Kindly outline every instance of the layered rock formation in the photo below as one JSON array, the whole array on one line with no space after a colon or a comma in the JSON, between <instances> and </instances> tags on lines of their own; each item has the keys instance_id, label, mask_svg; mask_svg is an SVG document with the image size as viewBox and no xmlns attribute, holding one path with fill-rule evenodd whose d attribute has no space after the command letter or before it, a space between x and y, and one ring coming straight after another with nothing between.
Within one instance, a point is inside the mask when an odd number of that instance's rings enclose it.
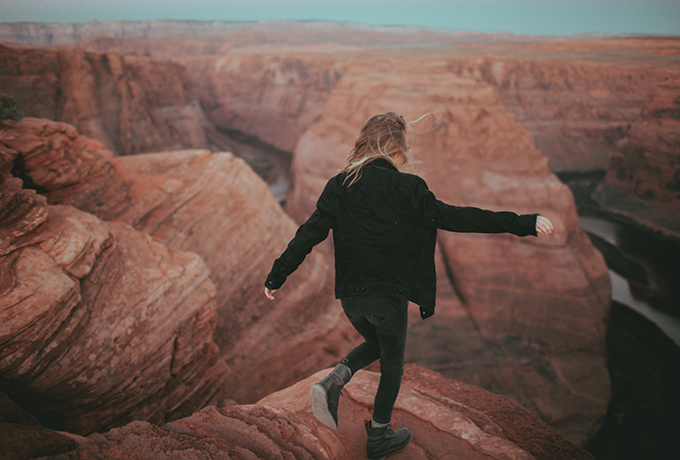
<instances>
[{"instance_id":1,"label":"layered rock formation","mask_svg":"<svg viewBox=\"0 0 680 460\"><path fill-rule=\"evenodd\" d=\"M322 257L313 253L280 293L276 302L270 302L263 294L263 282L275 257L282 252L295 230L295 225L285 215L264 184L243 161L227 153L215 154L208 151L183 151L116 158L98 142L81 136L71 126L46 120L25 118L14 127L3 132L0 141L18 152L15 171L34 188L42 192L50 203L72 206L107 221L128 224L174 250L191 251L201 256L216 287L216 341L231 371L223 387L227 397L243 402L253 402L265 395L294 382L309 372L339 360L356 336L333 298L329 268Z\"/></svg>"},{"instance_id":2,"label":"layered rock formation","mask_svg":"<svg viewBox=\"0 0 680 460\"><path fill-rule=\"evenodd\" d=\"M658 86L647 102L641 115L624 134L617 144L618 150L611 158L605 182L609 185L634 196L660 203L680 203L680 79L676 79L662 85Z\"/></svg>"},{"instance_id":3,"label":"layered rock formation","mask_svg":"<svg viewBox=\"0 0 680 460\"><path fill-rule=\"evenodd\" d=\"M635 137L641 146L674 132L671 100L664 93L677 63L674 39L599 41L488 47L361 48L358 41L319 46L300 33L282 49L271 36L245 31L235 36L197 40L176 37L158 50L153 41L122 41L99 39L81 45L105 54L107 50L172 57L174 42L180 50L175 61L181 63L211 121L221 128L247 131L287 151L295 147L294 184L286 210L299 222L311 212L317 193L327 178L340 168L362 121L379 110L398 110L413 119L429 111L434 115L433 125L419 124L413 147L423 164L418 171L442 199L455 203L546 214L559 225L553 237L540 239L440 235L438 325L413 319L409 359L504 394L551 422L574 440L583 440L607 404L608 382L602 354L603 321L607 315L608 280L602 259L578 229L570 195L547 170L603 169L607 157L636 144L633 127L642 112L648 121ZM217 275L222 263L215 254L226 244L247 260L255 249L242 250L238 242L207 244L212 239L189 223L190 217L175 217L174 212L194 205L188 194L200 180L183 178L179 171L190 170L204 175L218 163L219 154L189 153L110 161L101 170L103 180L86 182L83 189L52 191L54 203L71 203L107 219L122 220L200 254ZM232 316L245 327L269 322L273 312L250 285L242 291L217 281L217 290L255 304L253 311L237 302L226 308L219 324L227 325ZM295 349L316 345L326 326L320 326ZM238 336L237 343L260 343L270 331L264 327L262 335ZM268 250L275 256L292 234L293 226ZM219 339L224 350L233 343L231 329ZM247 351L241 351L238 360L245 369ZM176 218L183 230L167 230ZM328 350L328 360L342 353ZM254 401L259 396L250 394L242 400ZM664 136L647 135L661 128ZM226 272L240 281L242 273ZM256 272L267 269L258 260ZM324 324L337 324L334 316ZM320 294L323 305L331 300ZM305 353L294 353L302 361Z\"/></svg>"},{"instance_id":4,"label":"layered rock formation","mask_svg":"<svg viewBox=\"0 0 680 460\"><path fill-rule=\"evenodd\" d=\"M283 55L263 53L248 53L220 54L215 56L180 59L196 87L196 92L209 120L218 127L234 129L252 134L284 151L292 151L298 139L322 112L327 97L340 78L339 65L334 57L315 53L308 55L303 54Z\"/></svg>"},{"instance_id":5,"label":"layered rock formation","mask_svg":"<svg viewBox=\"0 0 680 460\"><path fill-rule=\"evenodd\" d=\"M458 74L477 75L497 88L504 105L531 135L537 147L549 160L549 166L552 171L578 171L607 170L611 157L618 155L621 148L620 143L632 125L638 123L645 111L649 99L666 87L674 77L678 59L671 55L664 56L663 49L672 50L677 44L677 39L653 40L611 40L566 42L558 44L534 44L522 47L511 45L492 48L493 57L480 58L476 66L464 61L455 63L454 71Z\"/></svg>"},{"instance_id":6,"label":"layered rock formation","mask_svg":"<svg viewBox=\"0 0 680 460\"><path fill-rule=\"evenodd\" d=\"M292 168L293 188L285 208L299 222L311 213L326 180L342 167L361 123L375 112L394 110L409 117L429 113L433 115L414 126L422 132L412 139L415 156L422 162L416 172L424 177L438 198L450 203L526 213L538 212L552 219L556 230L550 238L522 238L506 235L488 236L439 233L442 256L439 276L451 286L441 288L438 314L430 321L413 323L408 359L514 398L579 442L585 439L606 409L608 397L608 379L604 355L604 328L609 302L609 284L605 262L578 227L574 203L569 190L547 169L545 157L534 147L531 137L504 108L495 88L477 79L445 75L448 64L426 60L408 62L408 73L400 61L371 59L348 68L326 103L323 116L302 136L295 150Z\"/></svg>"},{"instance_id":7,"label":"layered rock formation","mask_svg":"<svg viewBox=\"0 0 680 460\"><path fill-rule=\"evenodd\" d=\"M47 204L44 197L23 188L21 179L5 177L0 187L2 242L0 257L0 380L4 389L29 412L73 432L85 433L139 419L161 422L187 415L202 406L219 392L228 370L212 338L215 325L215 289L206 266L196 254L171 250L142 233L120 223L109 223L71 207ZM4 129L0 135L3 151L3 173L27 145Z\"/></svg>"},{"instance_id":8,"label":"layered rock formation","mask_svg":"<svg viewBox=\"0 0 680 460\"><path fill-rule=\"evenodd\" d=\"M339 409L340 425L338 430L332 430L318 423L311 413L310 387L331 370L320 372L250 406L208 407L186 418L159 427L143 422L135 422L102 434L79 439L80 449L69 454L47 457L53 460L80 459L152 459L171 454L174 458L189 459L206 456L219 459L240 458L351 459L365 457L365 434L362 420L368 419L379 376L375 373L364 371L357 373L345 388ZM563 439L551 428L502 398L458 382L448 380L430 371L410 365L406 370L405 381L395 407L394 425L409 427L414 436L410 445L394 458L406 459L445 458L567 460L593 459L587 452Z\"/></svg>"},{"instance_id":9,"label":"layered rock formation","mask_svg":"<svg viewBox=\"0 0 680 460\"><path fill-rule=\"evenodd\" d=\"M192 96L187 74L181 66L170 62L110 53L91 53L74 50L8 46L0 45L0 61L2 65L0 84L3 93L15 97L23 116L42 117L74 124L83 134L101 141L105 146L119 154L129 154L186 148L204 148L209 144L204 130L209 127L198 101Z\"/></svg>"}]
</instances>

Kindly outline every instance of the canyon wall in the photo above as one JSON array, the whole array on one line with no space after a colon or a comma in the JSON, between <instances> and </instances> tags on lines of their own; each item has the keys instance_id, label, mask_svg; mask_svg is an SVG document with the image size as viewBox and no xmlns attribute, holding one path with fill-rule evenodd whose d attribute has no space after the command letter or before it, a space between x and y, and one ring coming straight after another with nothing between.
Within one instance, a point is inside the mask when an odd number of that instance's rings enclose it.
<instances>
[{"instance_id":1,"label":"canyon wall","mask_svg":"<svg viewBox=\"0 0 680 460\"><path fill-rule=\"evenodd\" d=\"M340 78L339 65L335 57L313 53L309 55L302 54L280 55L273 53L236 53L180 59L195 86L195 90L208 119L217 127L232 129L252 134L284 151L292 152L297 141L322 112L326 99Z\"/></svg>"},{"instance_id":2,"label":"canyon wall","mask_svg":"<svg viewBox=\"0 0 680 460\"><path fill-rule=\"evenodd\" d=\"M83 134L101 141L106 147L120 155L186 148L204 148L208 146L205 131L209 127L199 103L192 94L188 77L184 68L175 63L109 53L91 53L74 50L8 46L0 45L0 86L3 94L14 97L23 116L46 118L73 124Z\"/></svg>"},{"instance_id":3,"label":"canyon wall","mask_svg":"<svg viewBox=\"0 0 680 460\"><path fill-rule=\"evenodd\" d=\"M646 101L641 115L623 134L617 144L618 150L612 156L605 180L605 183L628 194L659 203L680 203L680 79L676 78L662 85L657 86Z\"/></svg>"},{"instance_id":4,"label":"canyon wall","mask_svg":"<svg viewBox=\"0 0 680 460\"><path fill-rule=\"evenodd\" d=\"M108 223L72 207L47 204L45 197L22 187L22 180L7 175L25 145L25 140L4 129L0 132L2 151L0 279L0 385L24 408L36 416L73 432L84 433L141 419L158 423L191 414L220 392L229 370L213 340L216 317L214 287L205 264L196 254L171 250L145 234L120 223Z\"/></svg>"},{"instance_id":5,"label":"canyon wall","mask_svg":"<svg viewBox=\"0 0 680 460\"><path fill-rule=\"evenodd\" d=\"M76 54L90 60L116 52L170 58L174 42L179 50L167 70L178 69L187 85L165 84L167 96L191 101L209 126L246 132L294 154L286 211L299 223L310 214L323 183L341 167L362 122L377 111L396 110L413 119L431 112L416 128L412 146L422 164L415 172L423 176L441 199L458 204L545 214L556 223L556 234L546 239L440 234L438 253L439 297L436 323L413 319L408 359L507 396L551 423L577 443L589 437L607 406L609 384L603 354L609 292L606 266L579 227L571 194L549 170L601 170L629 145L649 145L658 138L669 145L664 165L674 162L673 69L678 57L672 52L674 40L619 40L514 46L361 47L355 42L315 44L300 35L285 46L243 31L235 40L175 37L157 50L152 40L95 39L77 45L92 51ZM70 204L107 220L122 221L153 235L175 249L195 251L206 261L219 294L217 341L229 366L246 369L252 344L266 350L269 333L294 343L295 315L310 315L304 299L293 315L275 314L255 287L268 269L263 253L274 259L295 229L289 223L275 243L259 251L247 227L239 227L237 219L253 219L251 211L240 211L244 202L211 186L200 192L202 181L230 182L234 176L212 176L226 159L206 151L111 160L104 180L83 182L72 190L49 191L54 203ZM326 306L333 302L326 293L330 277L324 255L312 254L308 271L300 275L298 291L288 282L277 303L309 298ZM317 325L295 345L291 360L305 361L309 347L323 348L325 355L309 365L316 366L343 354L339 348L328 351L319 337L343 321L330 307L310 320ZM198 203L216 209L208 195L232 204L233 220L217 212L207 217L208 229L225 220L247 244L235 239L213 242L216 231L199 231L188 209ZM226 247L236 252L236 261L254 260L256 277L237 270L222 270L225 261L217 255ZM250 193L267 206L257 225L270 225L264 215L277 213L261 189ZM258 395L233 383L238 400L253 401ZM342 347L354 340L345 325L336 332ZM269 392L268 374L263 370L253 380ZM276 358L262 361L278 373L286 363ZM123 62L156 63L150 58L118 56ZM94 67L81 66L86 79L96 81ZM120 104L116 110L125 112L136 106ZM244 328L235 334L230 328L232 323ZM296 369L287 382L303 375ZM105 133L91 133L106 143ZM27 184L36 179L23 173ZM29 81L41 81L36 72Z\"/></svg>"},{"instance_id":6,"label":"canyon wall","mask_svg":"<svg viewBox=\"0 0 680 460\"><path fill-rule=\"evenodd\" d=\"M531 135L537 148L549 158L549 167L553 172L608 170L610 158L621 151L619 143L631 126L639 120L650 97L671 79L674 72L664 67L646 66L644 57L633 63L604 58L597 60L598 53L606 56L607 48L590 50L586 44L580 50L574 42L575 51L582 55L575 59L562 59L554 55L542 56L539 49L527 57L503 56L481 59L473 67L467 62L455 62L453 72L460 75L477 75L497 88L504 105Z\"/></svg>"}]
</instances>

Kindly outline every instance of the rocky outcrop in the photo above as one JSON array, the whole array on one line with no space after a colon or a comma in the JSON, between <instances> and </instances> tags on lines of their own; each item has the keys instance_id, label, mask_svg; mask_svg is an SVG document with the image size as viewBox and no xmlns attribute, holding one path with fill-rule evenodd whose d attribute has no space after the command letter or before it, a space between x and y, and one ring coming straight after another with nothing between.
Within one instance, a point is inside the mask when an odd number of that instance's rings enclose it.
<instances>
[{"instance_id":1,"label":"rocky outcrop","mask_svg":"<svg viewBox=\"0 0 680 460\"><path fill-rule=\"evenodd\" d=\"M343 459L365 458L365 436L363 420L368 419L379 378L377 374L366 371L358 372L344 389L339 408L339 430L332 430L318 423L312 414L309 393L311 386L328 373L328 368L250 406L208 407L188 417L159 427L143 422L136 422L100 435L94 435L80 441L80 448L76 453L50 458L54 460L69 459L106 459L115 454L116 458L153 459L172 452L177 459L188 459L205 454L213 458L264 458ZM565 460L593 459L587 452L560 437L554 430L506 400L477 388L443 378L435 373L416 366L408 366L401 392L396 402L393 420L395 425L408 427L414 438L408 448L394 457L402 459L451 458Z\"/></svg>"},{"instance_id":2,"label":"rocky outcrop","mask_svg":"<svg viewBox=\"0 0 680 460\"><path fill-rule=\"evenodd\" d=\"M50 203L72 206L108 221L128 224L174 250L193 252L201 256L216 287L216 341L231 371L224 385L225 396L241 402L254 402L269 393L290 384L309 372L337 361L347 352L356 336L333 297L331 286L332 278L326 261L314 252L278 294L274 303L263 296L263 283L274 259L284 250L296 227L285 215L264 184L243 161L227 153L214 154L208 151L182 151L122 157L115 157L96 141L80 136L72 126L47 120L26 118L2 134L0 142L16 150L21 176L36 189L44 193Z\"/></svg>"},{"instance_id":3,"label":"rocky outcrop","mask_svg":"<svg viewBox=\"0 0 680 460\"><path fill-rule=\"evenodd\" d=\"M42 117L69 123L77 127L81 133L100 141L109 149L123 155L145 152L188 148L204 148L208 145L205 130L209 126L199 103L192 95L187 74L179 64L141 57L123 56L112 53L92 53L75 50L38 48L0 45L0 61L2 65L0 84L3 93L15 98L23 116Z\"/></svg>"},{"instance_id":4,"label":"rocky outcrop","mask_svg":"<svg viewBox=\"0 0 680 460\"><path fill-rule=\"evenodd\" d=\"M376 112L394 110L410 117L433 114L413 127L421 132L412 138L413 151L422 164L416 169L439 198L449 203L525 213L537 212L552 218L556 231L548 238L520 238L508 235L481 236L439 232L440 280L449 286L440 286L438 312L432 321L414 320L407 359L513 398L563 431L573 440L583 441L606 410L609 388L604 352L604 328L609 302L609 283L605 261L579 229L571 192L547 169L545 157L535 147L529 134L513 120L493 87L472 77L443 76L447 64L425 60L409 61L407 73L399 60L371 60L348 67L327 102L322 117L306 132L297 144L292 165L293 187L285 208L299 223L310 214L326 180L341 168L363 121Z\"/></svg>"},{"instance_id":5,"label":"rocky outcrop","mask_svg":"<svg viewBox=\"0 0 680 460\"><path fill-rule=\"evenodd\" d=\"M649 97L674 73L667 68L647 65L643 56L637 65L608 60L607 51L613 55L623 54L626 46L615 46L584 44L573 43L572 47L576 57L561 59L557 55L543 60L539 55L550 51L538 49L525 58L501 57L481 59L476 70L483 75L484 80L497 87L504 106L531 135L537 148L549 159L549 167L553 172L607 170L611 157L617 155L619 143L631 125L637 122ZM469 62L459 62L454 72L472 74ZM595 62L588 57L602 53L602 59Z\"/></svg>"},{"instance_id":6,"label":"rocky outcrop","mask_svg":"<svg viewBox=\"0 0 680 460\"><path fill-rule=\"evenodd\" d=\"M658 203L680 203L680 79L676 79L665 84L658 86L646 104L640 117L634 122L617 143L617 152L612 155L605 179L605 183L628 194Z\"/></svg>"},{"instance_id":7,"label":"rocky outcrop","mask_svg":"<svg viewBox=\"0 0 680 460\"><path fill-rule=\"evenodd\" d=\"M4 390L26 410L40 419L48 419L72 432L85 433L139 419L161 422L188 415L202 406L219 392L228 370L212 338L215 325L215 290L204 262L195 254L171 250L142 233L122 224L105 222L72 207L48 205L43 197L23 188L20 178L8 178L0 188L2 241L0 252L0 380Z\"/></svg>"},{"instance_id":8,"label":"rocky outcrop","mask_svg":"<svg viewBox=\"0 0 680 460\"><path fill-rule=\"evenodd\" d=\"M333 56L314 54L308 55L300 54L282 55L269 52L263 53L253 52L180 59L196 88L196 93L209 119L216 127L234 129L252 134L284 151L292 151L297 141L308 127L319 117L329 94L340 78L339 64Z\"/></svg>"}]
</instances>

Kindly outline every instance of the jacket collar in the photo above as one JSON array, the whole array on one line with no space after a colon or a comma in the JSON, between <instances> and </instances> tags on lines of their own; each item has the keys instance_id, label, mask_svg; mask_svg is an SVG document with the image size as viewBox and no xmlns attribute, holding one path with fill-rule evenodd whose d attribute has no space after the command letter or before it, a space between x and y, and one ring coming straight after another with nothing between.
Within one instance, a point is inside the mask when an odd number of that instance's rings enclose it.
<instances>
[{"instance_id":1,"label":"jacket collar","mask_svg":"<svg viewBox=\"0 0 680 460\"><path fill-rule=\"evenodd\" d=\"M386 159L382 158L378 158L365 165L383 169L387 169L395 171L399 171L398 170L391 162Z\"/></svg>"}]
</instances>

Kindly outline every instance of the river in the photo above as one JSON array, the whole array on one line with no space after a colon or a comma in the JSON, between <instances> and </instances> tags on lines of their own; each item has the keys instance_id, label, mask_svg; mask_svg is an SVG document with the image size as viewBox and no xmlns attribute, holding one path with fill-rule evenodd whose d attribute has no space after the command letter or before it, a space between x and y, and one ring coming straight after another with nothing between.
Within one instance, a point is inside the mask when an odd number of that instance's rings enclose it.
<instances>
[{"instance_id":1,"label":"river","mask_svg":"<svg viewBox=\"0 0 680 460\"><path fill-rule=\"evenodd\" d=\"M611 299L637 312L653 323L680 348L680 318L671 312L679 306L672 303L677 302L680 277L677 272L677 268L670 266L665 260L669 254L677 253L678 249L672 249L673 243L656 240L651 244L653 237L642 233L623 224L595 216L581 215L579 219L580 228L590 235L594 243L604 254L608 264L612 290ZM639 249L633 253L625 249L632 247ZM645 239L643 246L648 249L640 251L639 247ZM616 260L624 260L628 263L617 263ZM655 247L656 251L649 251L650 246ZM609 248L605 248L602 240Z\"/></svg>"},{"instance_id":2,"label":"river","mask_svg":"<svg viewBox=\"0 0 680 460\"><path fill-rule=\"evenodd\" d=\"M635 226L609 219L607 214L598 212L598 205L591 198L591 194L604 177L602 173L587 173L560 177L572 190L576 202L581 229L587 233L594 245L603 255L609 269L612 303L606 330L606 351L611 383L610 403L600 429L586 446L597 460L660 460L680 458L680 306L680 242L665 240Z\"/></svg>"}]
</instances>

